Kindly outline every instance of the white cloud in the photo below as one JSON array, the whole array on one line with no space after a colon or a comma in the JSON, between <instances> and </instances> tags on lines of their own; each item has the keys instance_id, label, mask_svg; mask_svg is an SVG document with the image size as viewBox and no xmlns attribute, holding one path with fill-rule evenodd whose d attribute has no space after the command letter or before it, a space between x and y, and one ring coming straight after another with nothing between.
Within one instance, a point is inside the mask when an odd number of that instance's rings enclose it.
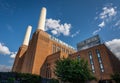
<instances>
[{"instance_id":1,"label":"white cloud","mask_svg":"<svg viewBox=\"0 0 120 83\"><path fill-rule=\"evenodd\" d=\"M107 26L112 27L114 27L120 24L119 22L117 22L119 17L120 17L118 9L115 5L114 7L112 3L108 3L110 4L107 4L103 7L101 12L95 14L97 14L97 15L94 19L98 21L100 23L97 24L98 28L103 28ZM99 29L95 31L92 33L97 33L102 30ZM115 23L115 24L114 25L114 23ZM112 24L112 25L111 26L111 24Z\"/></svg>"},{"instance_id":2,"label":"white cloud","mask_svg":"<svg viewBox=\"0 0 120 83\"><path fill-rule=\"evenodd\" d=\"M116 56L117 57L118 57L120 61L120 39L114 39L105 43Z\"/></svg>"},{"instance_id":3,"label":"white cloud","mask_svg":"<svg viewBox=\"0 0 120 83\"><path fill-rule=\"evenodd\" d=\"M114 7L110 4L111 5L108 5L102 8L102 12L100 13L98 19L99 17L99 20L103 21L99 24L97 25L102 28L103 27L108 23L112 21L112 19L116 17L117 12L116 8L118 7Z\"/></svg>"},{"instance_id":4,"label":"white cloud","mask_svg":"<svg viewBox=\"0 0 120 83\"><path fill-rule=\"evenodd\" d=\"M52 30L51 33L55 35L59 34L56 30Z\"/></svg>"},{"instance_id":5,"label":"white cloud","mask_svg":"<svg viewBox=\"0 0 120 83\"><path fill-rule=\"evenodd\" d=\"M120 20L118 20L115 24L116 27L120 27Z\"/></svg>"},{"instance_id":6,"label":"white cloud","mask_svg":"<svg viewBox=\"0 0 120 83\"><path fill-rule=\"evenodd\" d=\"M73 34L71 36L72 38L79 34L80 32L80 30L77 31Z\"/></svg>"},{"instance_id":7,"label":"white cloud","mask_svg":"<svg viewBox=\"0 0 120 83\"><path fill-rule=\"evenodd\" d=\"M10 72L12 67L10 66L4 65L0 65L0 72Z\"/></svg>"},{"instance_id":8,"label":"white cloud","mask_svg":"<svg viewBox=\"0 0 120 83\"><path fill-rule=\"evenodd\" d=\"M98 26L102 28L105 26L105 22L103 22L105 21L101 22Z\"/></svg>"},{"instance_id":9,"label":"white cloud","mask_svg":"<svg viewBox=\"0 0 120 83\"><path fill-rule=\"evenodd\" d=\"M11 52L11 53L10 57L12 58L16 58L15 57L17 53L18 52Z\"/></svg>"},{"instance_id":10,"label":"white cloud","mask_svg":"<svg viewBox=\"0 0 120 83\"><path fill-rule=\"evenodd\" d=\"M0 54L7 55L9 55L11 53L8 47L6 46L2 43L0 43Z\"/></svg>"},{"instance_id":11,"label":"white cloud","mask_svg":"<svg viewBox=\"0 0 120 83\"><path fill-rule=\"evenodd\" d=\"M96 30L92 33L94 35L98 33L100 30L101 32L101 28L100 28Z\"/></svg>"},{"instance_id":12,"label":"white cloud","mask_svg":"<svg viewBox=\"0 0 120 83\"><path fill-rule=\"evenodd\" d=\"M111 7L113 6L108 7L107 6L103 7L102 11L103 10L100 14L100 18L102 19L106 19L116 15L117 13L118 12L114 9L117 7Z\"/></svg>"},{"instance_id":13,"label":"white cloud","mask_svg":"<svg viewBox=\"0 0 120 83\"><path fill-rule=\"evenodd\" d=\"M15 58L15 57L17 53L18 52L11 52L8 47L4 45L4 44L0 42L0 54L3 55L10 55L11 58Z\"/></svg>"},{"instance_id":14,"label":"white cloud","mask_svg":"<svg viewBox=\"0 0 120 83\"><path fill-rule=\"evenodd\" d=\"M97 20L98 18L99 17L95 17L94 20Z\"/></svg>"},{"instance_id":15,"label":"white cloud","mask_svg":"<svg viewBox=\"0 0 120 83\"><path fill-rule=\"evenodd\" d=\"M47 19L46 22L46 26L45 24L46 27L45 28L46 32L48 30L50 30L53 35L58 35L63 34L65 36L69 36L70 34L71 24L66 23L62 24L61 25L60 20L56 20L49 18L51 19Z\"/></svg>"}]
</instances>

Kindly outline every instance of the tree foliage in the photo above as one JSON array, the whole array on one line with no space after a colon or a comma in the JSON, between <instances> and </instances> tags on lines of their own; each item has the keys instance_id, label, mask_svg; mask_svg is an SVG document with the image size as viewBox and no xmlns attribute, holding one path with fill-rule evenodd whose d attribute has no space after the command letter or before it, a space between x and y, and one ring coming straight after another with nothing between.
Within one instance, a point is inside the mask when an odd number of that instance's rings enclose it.
<instances>
[{"instance_id":1,"label":"tree foliage","mask_svg":"<svg viewBox=\"0 0 120 83\"><path fill-rule=\"evenodd\" d=\"M18 79L19 77L22 83L27 83L25 82L30 83L32 82L33 83L41 83L41 77L38 75L31 74L27 73L28 74L24 73L19 73L16 75Z\"/></svg>"},{"instance_id":2,"label":"tree foliage","mask_svg":"<svg viewBox=\"0 0 120 83\"><path fill-rule=\"evenodd\" d=\"M84 82L86 81L95 79L96 78L92 75L91 71L88 66L88 62L82 59L75 59L65 58L67 59L63 58L65 59L61 59L56 62L55 68L54 72L55 70L55 74L59 79L63 80L62 81L75 83Z\"/></svg>"},{"instance_id":3,"label":"tree foliage","mask_svg":"<svg viewBox=\"0 0 120 83\"><path fill-rule=\"evenodd\" d=\"M112 75L111 74L111 78L117 83L120 83L120 72L116 73Z\"/></svg>"},{"instance_id":4,"label":"tree foliage","mask_svg":"<svg viewBox=\"0 0 120 83\"><path fill-rule=\"evenodd\" d=\"M1 80L5 81L4 80L8 81L5 83L16 83L17 80L19 83L41 83L41 77L38 75L31 74L25 73L9 72L0 72L0 83L1 83ZM3 83L4 82L2 82L2 83Z\"/></svg>"},{"instance_id":5,"label":"tree foliage","mask_svg":"<svg viewBox=\"0 0 120 83\"><path fill-rule=\"evenodd\" d=\"M52 78L53 79L50 79L49 83L58 83L60 82L56 79Z\"/></svg>"}]
</instances>

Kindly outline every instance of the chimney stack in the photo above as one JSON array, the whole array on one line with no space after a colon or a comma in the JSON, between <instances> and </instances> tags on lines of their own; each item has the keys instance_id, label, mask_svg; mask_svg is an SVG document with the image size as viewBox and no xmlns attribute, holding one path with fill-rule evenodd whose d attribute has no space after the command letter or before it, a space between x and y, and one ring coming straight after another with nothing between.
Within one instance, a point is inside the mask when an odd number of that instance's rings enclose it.
<instances>
[{"instance_id":1,"label":"chimney stack","mask_svg":"<svg viewBox=\"0 0 120 83\"><path fill-rule=\"evenodd\" d=\"M36 29L40 29L44 31L46 30L44 29L45 27L46 13L46 8L44 6L41 11L41 13L38 24L38 28Z\"/></svg>"},{"instance_id":2,"label":"chimney stack","mask_svg":"<svg viewBox=\"0 0 120 83\"><path fill-rule=\"evenodd\" d=\"M26 32L23 43L23 45L27 45L28 47L30 36L31 32L32 28L33 27L29 25Z\"/></svg>"}]
</instances>

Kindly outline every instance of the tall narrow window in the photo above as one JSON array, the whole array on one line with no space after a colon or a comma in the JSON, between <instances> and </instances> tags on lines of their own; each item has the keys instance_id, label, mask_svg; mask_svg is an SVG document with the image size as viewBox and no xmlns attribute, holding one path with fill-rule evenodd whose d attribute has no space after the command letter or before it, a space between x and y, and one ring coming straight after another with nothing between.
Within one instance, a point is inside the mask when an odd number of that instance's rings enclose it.
<instances>
[{"instance_id":1,"label":"tall narrow window","mask_svg":"<svg viewBox=\"0 0 120 83\"><path fill-rule=\"evenodd\" d=\"M46 78L51 78L51 73L50 64L48 62L46 65Z\"/></svg>"},{"instance_id":2,"label":"tall narrow window","mask_svg":"<svg viewBox=\"0 0 120 83\"><path fill-rule=\"evenodd\" d=\"M53 43L52 48L52 52L55 53L55 45Z\"/></svg>"},{"instance_id":3,"label":"tall narrow window","mask_svg":"<svg viewBox=\"0 0 120 83\"><path fill-rule=\"evenodd\" d=\"M60 47L58 45L57 48L57 52L60 51Z\"/></svg>"},{"instance_id":4,"label":"tall narrow window","mask_svg":"<svg viewBox=\"0 0 120 83\"><path fill-rule=\"evenodd\" d=\"M90 50L88 53L90 61L92 72L95 73L94 62L93 61L92 52Z\"/></svg>"},{"instance_id":5,"label":"tall narrow window","mask_svg":"<svg viewBox=\"0 0 120 83\"><path fill-rule=\"evenodd\" d=\"M96 53L97 55L100 68L101 72L104 72L104 68L102 62L100 52L97 48L96 50Z\"/></svg>"},{"instance_id":6,"label":"tall narrow window","mask_svg":"<svg viewBox=\"0 0 120 83\"><path fill-rule=\"evenodd\" d=\"M62 48L62 52L64 52L64 48Z\"/></svg>"}]
</instances>

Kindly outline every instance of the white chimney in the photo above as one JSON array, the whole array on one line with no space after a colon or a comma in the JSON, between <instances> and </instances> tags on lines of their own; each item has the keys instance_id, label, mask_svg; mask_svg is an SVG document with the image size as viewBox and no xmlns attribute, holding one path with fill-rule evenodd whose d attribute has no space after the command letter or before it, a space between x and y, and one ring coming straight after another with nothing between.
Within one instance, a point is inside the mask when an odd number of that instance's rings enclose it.
<instances>
[{"instance_id":1,"label":"white chimney","mask_svg":"<svg viewBox=\"0 0 120 83\"><path fill-rule=\"evenodd\" d=\"M27 45L28 47L30 36L31 32L32 28L33 27L29 25L26 32L23 43L23 45Z\"/></svg>"},{"instance_id":2,"label":"white chimney","mask_svg":"<svg viewBox=\"0 0 120 83\"><path fill-rule=\"evenodd\" d=\"M36 29L40 29L44 31L45 29L44 30L45 26L46 14L46 8L44 6L41 11L41 13L40 18L38 24L38 28Z\"/></svg>"}]
</instances>

